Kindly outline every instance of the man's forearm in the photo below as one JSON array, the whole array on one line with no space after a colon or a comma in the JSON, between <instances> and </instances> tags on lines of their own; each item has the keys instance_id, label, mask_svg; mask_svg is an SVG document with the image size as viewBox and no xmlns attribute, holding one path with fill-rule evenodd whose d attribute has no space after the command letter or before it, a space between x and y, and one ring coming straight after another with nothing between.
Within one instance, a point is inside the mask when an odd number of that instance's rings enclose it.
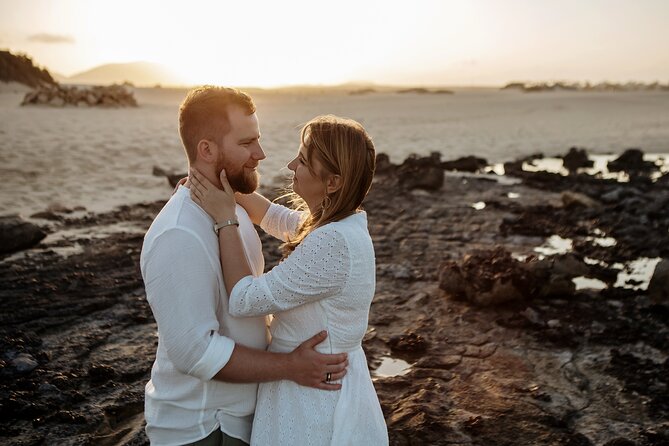
<instances>
[{"instance_id":1,"label":"man's forearm","mask_svg":"<svg viewBox=\"0 0 669 446\"><path fill-rule=\"evenodd\" d=\"M213 379L221 381L236 383L242 383L265 382L289 379L291 367L291 359L289 354L283 353L269 352L262 350L254 349L238 344L236 344L232 354L226 365L215 375Z\"/></svg>"},{"instance_id":2,"label":"man's forearm","mask_svg":"<svg viewBox=\"0 0 669 446\"><path fill-rule=\"evenodd\" d=\"M228 363L212 378L221 381L237 383L265 382L281 380L289 380L301 385L326 390L337 390L341 389L341 384L327 381L338 381L345 375L348 364L347 355L343 353L333 354L321 354L314 349L317 345L327 338L326 332L322 331L304 342L290 353L277 353L249 348L236 344Z\"/></svg>"}]
</instances>

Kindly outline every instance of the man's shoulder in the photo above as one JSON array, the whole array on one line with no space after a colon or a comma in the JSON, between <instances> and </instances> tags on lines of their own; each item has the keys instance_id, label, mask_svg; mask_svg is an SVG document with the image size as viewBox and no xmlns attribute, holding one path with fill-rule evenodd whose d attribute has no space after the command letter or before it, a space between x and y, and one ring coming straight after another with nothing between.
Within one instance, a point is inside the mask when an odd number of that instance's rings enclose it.
<instances>
[{"instance_id":1,"label":"man's shoulder","mask_svg":"<svg viewBox=\"0 0 669 446\"><path fill-rule=\"evenodd\" d=\"M143 249L147 250L160 239L178 239L186 241L196 241L201 242L204 234L208 233L210 228L209 221L202 214L193 203L181 196L174 195L165 205L156 217L145 235Z\"/></svg>"}]
</instances>

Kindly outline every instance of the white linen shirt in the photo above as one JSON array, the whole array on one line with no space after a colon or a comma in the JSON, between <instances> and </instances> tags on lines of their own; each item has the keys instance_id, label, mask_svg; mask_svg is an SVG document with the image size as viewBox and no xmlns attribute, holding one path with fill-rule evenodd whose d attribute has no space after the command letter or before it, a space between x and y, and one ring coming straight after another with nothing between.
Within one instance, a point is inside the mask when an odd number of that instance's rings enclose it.
<instances>
[{"instance_id":1,"label":"white linen shirt","mask_svg":"<svg viewBox=\"0 0 669 446\"><path fill-rule=\"evenodd\" d=\"M145 236L140 261L147 297L158 326L158 347L150 379L145 388L145 405L146 431L152 445L175 445L194 442L205 437L218 427L228 435L249 442L258 384L254 383L245 384L229 383L212 380L213 376L227 364L236 342L252 348L266 349L268 341L267 322L266 317L236 318L228 313L228 300L220 265L220 255L217 236L213 230L213 220L191 199L189 190L181 185L155 219ZM255 276L262 274L264 266L260 240L246 211L238 205L236 212L240 223L239 229L249 264Z\"/></svg>"}]
</instances>

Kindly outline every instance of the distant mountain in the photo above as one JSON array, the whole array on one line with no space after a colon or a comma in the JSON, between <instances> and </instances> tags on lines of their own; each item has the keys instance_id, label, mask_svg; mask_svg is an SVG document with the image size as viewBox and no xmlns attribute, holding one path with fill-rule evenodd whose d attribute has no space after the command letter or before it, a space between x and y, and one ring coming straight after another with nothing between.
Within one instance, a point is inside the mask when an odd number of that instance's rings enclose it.
<instances>
[{"instance_id":1,"label":"distant mountain","mask_svg":"<svg viewBox=\"0 0 669 446\"><path fill-rule=\"evenodd\" d=\"M20 54L14 54L9 51L4 50L0 50L0 81L5 82L17 82L32 87L36 87L47 84L55 84L56 82L48 71L35 65L31 58L26 55Z\"/></svg>"},{"instance_id":2,"label":"distant mountain","mask_svg":"<svg viewBox=\"0 0 669 446\"><path fill-rule=\"evenodd\" d=\"M58 72L56 72L52 70L50 70L50 73L54 80L58 82L59 83L66 83L68 77Z\"/></svg>"},{"instance_id":3,"label":"distant mountain","mask_svg":"<svg viewBox=\"0 0 669 446\"><path fill-rule=\"evenodd\" d=\"M165 67L159 64L144 62L134 62L130 63L125 63L105 64L63 79L60 82L74 84L93 84L97 85L120 84L125 82L129 82L136 86L154 86L158 84L165 86L182 86L187 84L185 81L172 73Z\"/></svg>"}]
</instances>

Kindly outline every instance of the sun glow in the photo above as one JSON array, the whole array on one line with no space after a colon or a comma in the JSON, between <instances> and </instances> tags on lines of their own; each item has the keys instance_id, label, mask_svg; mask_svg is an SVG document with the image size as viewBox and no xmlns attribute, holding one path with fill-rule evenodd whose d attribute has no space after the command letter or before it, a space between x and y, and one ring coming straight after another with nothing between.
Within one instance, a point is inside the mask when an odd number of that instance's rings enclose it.
<instances>
[{"instance_id":1,"label":"sun glow","mask_svg":"<svg viewBox=\"0 0 669 446\"><path fill-rule=\"evenodd\" d=\"M100 58L95 64L103 63L102 58L123 61L146 60L164 65L189 84L210 83L237 85L274 86L289 84L315 83L328 84L344 82L358 76L361 68L388 57L401 36L390 31L370 37L371 30L378 30L382 24L401 21L406 25L412 22L402 18L403 8L389 6L383 1L359 2L346 1L324 3L307 1L267 2L259 6L254 2L216 2L194 1L183 3L151 2L121 2L105 8L94 2L84 3L76 13L80 16L78 34L89 55ZM102 38L114 34L114 39Z\"/></svg>"},{"instance_id":2,"label":"sun glow","mask_svg":"<svg viewBox=\"0 0 669 446\"><path fill-rule=\"evenodd\" d=\"M51 70L68 76L104 64L143 61L161 64L179 76L185 84L208 83L265 87L292 84L331 84L366 81L384 84L463 85L497 85L512 81L588 80L593 82L662 81L669 77L669 61L659 49L669 45L669 3L664 0L606 0L547 0L540 2L529 0L417 0L410 2L395 0L352 0L322 1L295 0L239 1L190 0L186 2L147 0L63 0L56 2L49 0L0 0L0 47L26 53Z\"/></svg>"}]
</instances>

